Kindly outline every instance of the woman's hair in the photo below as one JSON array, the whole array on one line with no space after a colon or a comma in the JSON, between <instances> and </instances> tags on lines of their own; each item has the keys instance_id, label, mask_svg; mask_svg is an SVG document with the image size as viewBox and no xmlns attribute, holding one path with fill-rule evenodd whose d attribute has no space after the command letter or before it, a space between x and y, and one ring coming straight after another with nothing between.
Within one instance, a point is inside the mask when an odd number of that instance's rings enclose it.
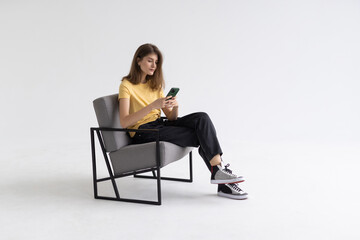
<instances>
[{"instance_id":1,"label":"woman's hair","mask_svg":"<svg viewBox=\"0 0 360 240\"><path fill-rule=\"evenodd\" d=\"M153 75L148 75L147 74L146 79L149 83L151 89L153 90L157 90L163 88L165 84L164 81L162 70L162 65L163 59L162 55L160 51L155 45L147 43L140 46L135 53L132 62L130 71L128 75L122 78L122 80L126 79L130 81L131 83L135 84L139 84L141 81L142 71L139 65L138 66L138 61L140 61L146 56L150 54L154 53L157 55L158 59L157 65Z\"/></svg>"}]
</instances>

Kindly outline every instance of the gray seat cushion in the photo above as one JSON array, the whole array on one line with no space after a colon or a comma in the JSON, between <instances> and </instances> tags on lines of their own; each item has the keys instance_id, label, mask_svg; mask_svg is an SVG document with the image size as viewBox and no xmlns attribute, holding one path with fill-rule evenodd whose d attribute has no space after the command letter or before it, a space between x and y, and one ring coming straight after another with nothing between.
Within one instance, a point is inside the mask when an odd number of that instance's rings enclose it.
<instances>
[{"instance_id":1,"label":"gray seat cushion","mask_svg":"<svg viewBox=\"0 0 360 240\"><path fill-rule=\"evenodd\" d=\"M110 153L110 158L112 163L114 174L117 175L137 170L151 168L156 166L156 145L155 141L150 143L129 145L121 148L121 149ZM170 163L178 160L182 158L192 151L193 147L182 147L168 142L164 142L160 141L160 167L163 167Z\"/></svg>"}]
</instances>

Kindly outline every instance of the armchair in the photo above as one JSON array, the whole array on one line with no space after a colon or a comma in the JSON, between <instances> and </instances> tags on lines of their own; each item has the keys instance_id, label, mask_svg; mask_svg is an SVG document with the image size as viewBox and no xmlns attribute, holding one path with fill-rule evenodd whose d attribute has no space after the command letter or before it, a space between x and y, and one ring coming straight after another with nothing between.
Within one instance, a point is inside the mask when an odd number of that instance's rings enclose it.
<instances>
[{"instance_id":1,"label":"armchair","mask_svg":"<svg viewBox=\"0 0 360 240\"><path fill-rule=\"evenodd\" d=\"M167 180L189 182L193 182L192 163L192 147L181 147L171 143L159 140L159 133L155 142L140 144L131 144L131 139L126 133L131 132L159 131L152 129L125 129L121 127L119 117L119 108L117 94L96 98L93 103L99 127L90 127L92 159L94 195L95 199L100 199L149 204L161 205L162 201L161 192L161 180ZM137 199L121 198L116 181L117 178L127 177L128 176L133 176L137 178L147 178L156 179L157 189L157 200L153 201ZM181 159L187 155L189 156L189 179L185 179L166 177L161 177L160 169L171 163ZM97 178L97 164L95 142L95 133L96 133L103 155L109 176L104 178ZM115 197L105 196L98 195L98 182L111 181L115 193ZM152 176L142 175L142 173L152 172Z\"/></svg>"}]
</instances>

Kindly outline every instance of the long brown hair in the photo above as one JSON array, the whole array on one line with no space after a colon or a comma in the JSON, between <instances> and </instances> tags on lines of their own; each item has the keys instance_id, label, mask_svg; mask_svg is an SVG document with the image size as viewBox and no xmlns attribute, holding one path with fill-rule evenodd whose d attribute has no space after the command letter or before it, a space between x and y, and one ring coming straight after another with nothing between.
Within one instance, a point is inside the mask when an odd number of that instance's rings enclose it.
<instances>
[{"instance_id":1,"label":"long brown hair","mask_svg":"<svg viewBox=\"0 0 360 240\"><path fill-rule=\"evenodd\" d=\"M158 61L156 69L153 75L148 75L147 74L146 79L149 83L151 89L154 90L158 90L165 87L163 86L165 85L162 70L163 57L160 51L155 45L147 43L140 46L135 53L132 62L130 71L128 75L122 78L122 82L125 79L129 80L130 82L134 84L139 84L141 81L142 71L139 66L137 61L141 61L146 55L154 53L158 56Z\"/></svg>"}]
</instances>

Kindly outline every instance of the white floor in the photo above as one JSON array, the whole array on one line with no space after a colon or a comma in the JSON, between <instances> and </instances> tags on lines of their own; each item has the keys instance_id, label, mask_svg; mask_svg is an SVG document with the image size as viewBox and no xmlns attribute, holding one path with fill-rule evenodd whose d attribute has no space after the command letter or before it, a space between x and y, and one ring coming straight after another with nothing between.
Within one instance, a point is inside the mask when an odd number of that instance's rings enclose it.
<instances>
[{"instance_id":1,"label":"white floor","mask_svg":"<svg viewBox=\"0 0 360 240\"><path fill-rule=\"evenodd\" d=\"M5 146L0 167L0 209L1 239L192 239L348 239L360 239L358 228L360 193L359 187L360 145L310 144L257 144L243 143L238 146L228 146L229 150L224 155L224 160L230 162L234 171L243 174L247 180L240 186L249 193L249 200L238 201L217 197L215 185L209 184L209 173L195 150L194 157L194 183L186 183L162 181L163 206L155 206L99 200L94 200L92 190L90 146L86 141L36 143L31 141L20 147ZM155 199L155 182L151 180L129 178L117 180L124 197L145 197L149 199ZM186 159L162 170L163 175L186 177ZM100 184L101 193L113 195L109 184ZM99 168L100 176L105 172L105 168Z\"/></svg>"}]
</instances>

